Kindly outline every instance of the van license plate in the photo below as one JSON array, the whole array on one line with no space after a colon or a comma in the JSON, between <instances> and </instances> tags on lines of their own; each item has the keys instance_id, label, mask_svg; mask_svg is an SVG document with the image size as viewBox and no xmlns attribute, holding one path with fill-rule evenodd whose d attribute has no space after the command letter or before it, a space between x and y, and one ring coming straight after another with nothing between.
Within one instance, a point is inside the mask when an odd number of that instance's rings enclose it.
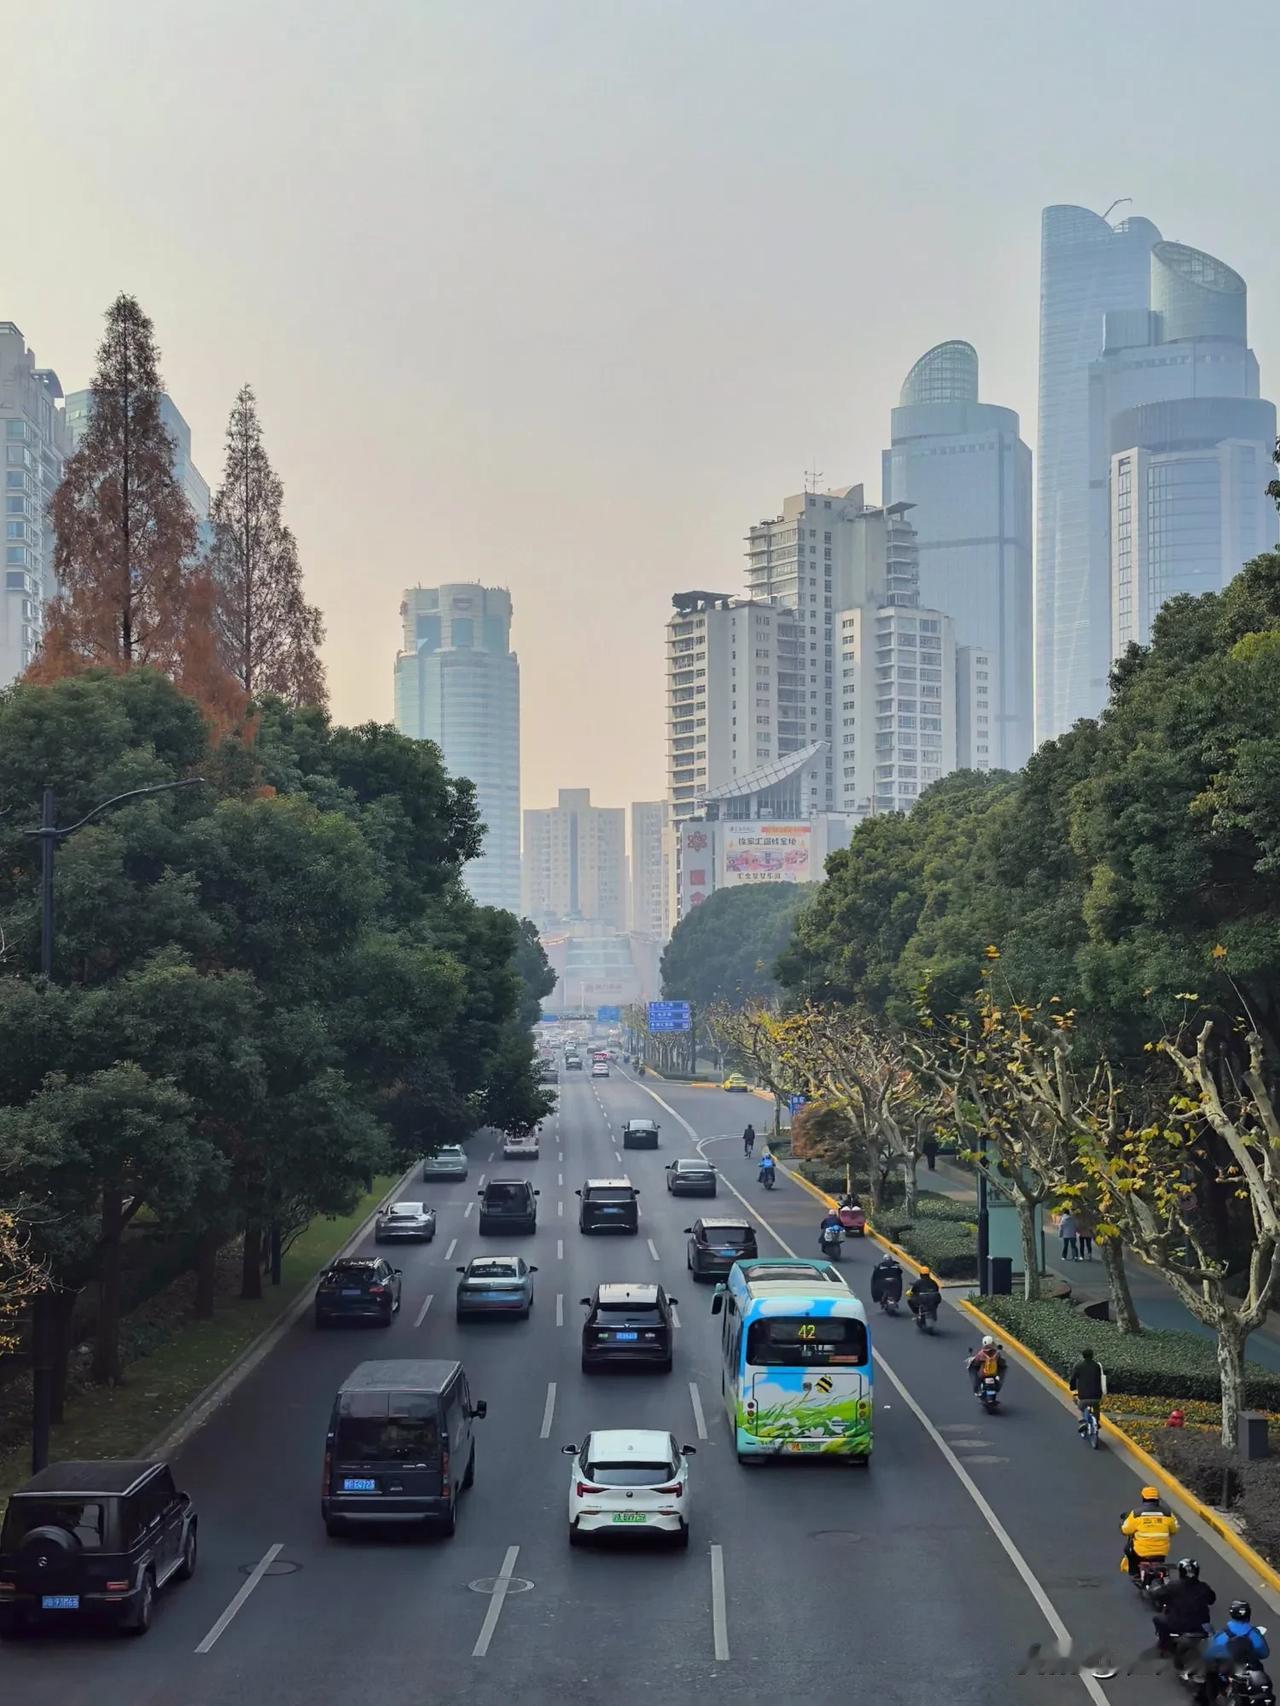
<instances>
[{"instance_id":1,"label":"van license plate","mask_svg":"<svg viewBox=\"0 0 1280 1706\"><path fill-rule=\"evenodd\" d=\"M343 1482L343 1490L347 1492L376 1492L376 1482L370 1478L345 1478Z\"/></svg>"},{"instance_id":2,"label":"van license plate","mask_svg":"<svg viewBox=\"0 0 1280 1706\"><path fill-rule=\"evenodd\" d=\"M635 1512L627 1512L625 1513L615 1513L612 1519L614 1523L625 1524L643 1524L646 1520L645 1513Z\"/></svg>"},{"instance_id":3,"label":"van license plate","mask_svg":"<svg viewBox=\"0 0 1280 1706\"><path fill-rule=\"evenodd\" d=\"M357 1298L361 1296L361 1290L358 1288L342 1288L340 1295L345 1298Z\"/></svg>"},{"instance_id":4,"label":"van license plate","mask_svg":"<svg viewBox=\"0 0 1280 1706\"><path fill-rule=\"evenodd\" d=\"M55 1594L42 1596L41 1604L43 1609L53 1610L78 1609L80 1604L80 1596L72 1594L60 1595Z\"/></svg>"}]
</instances>

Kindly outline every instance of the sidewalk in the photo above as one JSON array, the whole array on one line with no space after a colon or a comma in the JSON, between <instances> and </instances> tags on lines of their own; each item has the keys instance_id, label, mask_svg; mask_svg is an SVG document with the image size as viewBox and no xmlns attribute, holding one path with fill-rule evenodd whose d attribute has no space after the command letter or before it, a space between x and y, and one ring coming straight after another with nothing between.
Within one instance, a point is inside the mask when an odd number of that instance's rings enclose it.
<instances>
[{"instance_id":1,"label":"sidewalk","mask_svg":"<svg viewBox=\"0 0 1280 1706\"><path fill-rule=\"evenodd\" d=\"M1194 1318L1158 1273L1134 1257L1126 1257L1125 1269L1140 1322L1153 1329L1188 1331L1212 1340L1212 1331ZM1044 1239L1047 1271L1069 1284L1077 1296L1091 1302L1109 1295L1105 1271L1096 1254L1093 1260L1064 1260L1060 1255L1061 1243L1047 1224ZM923 1164L918 1173L919 1186L964 1202L976 1202L975 1175L939 1157L933 1173ZM1273 1315L1247 1340L1246 1357L1268 1368L1280 1370L1280 1317Z\"/></svg>"}]
</instances>

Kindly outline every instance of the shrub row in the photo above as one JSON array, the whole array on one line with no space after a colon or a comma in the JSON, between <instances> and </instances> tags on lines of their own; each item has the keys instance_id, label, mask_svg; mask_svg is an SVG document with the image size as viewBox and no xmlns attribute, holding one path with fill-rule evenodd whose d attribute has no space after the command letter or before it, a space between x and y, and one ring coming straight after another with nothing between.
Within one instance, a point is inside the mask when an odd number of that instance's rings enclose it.
<instances>
[{"instance_id":1,"label":"shrub row","mask_svg":"<svg viewBox=\"0 0 1280 1706\"><path fill-rule=\"evenodd\" d=\"M964 1224L954 1219L926 1219L918 1217L895 1241L919 1262L929 1267L937 1277L944 1279L972 1279L976 1277L976 1232L972 1224Z\"/></svg>"},{"instance_id":2,"label":"shrub row","mask_svg":"<svg viewBox=\"0 0 1280 1706\"><path fill-rule=\"evenodd\" d=\"M1242 1460L1224 1450L1218 1437L1203 1432L1165 1428L1151 1433L1148 1448L1161 1464L1207 1505L1225 1509L1240 1521L1247 1542L1273 1565L1280 1563L1280 1462L1274 1458L1251 1461Z\"/></svg>"},{"instance_id":3,"label":"shrub row","mask_svg":"<svg viewBox=\"0 0 1280 1706\"><path fill-rule=\"evenodd\" d=\"M1191 1333L1146 1329L1139 1335L1123 1335L1113 1323L1083 1319L1069 1304L1059 1301L1028 1302L1018 1297L975 1298L976 1305L1064 1377L1077 1362L1082 1345L1090 1344L1106 1372L1109 1391L1182 1399L1219 1400L1220 1388L1214 1341ZM1244 1401L1250 1408L1280 1410L1280 1373L1247 1362Z\"/></svg>"}]
</instances>

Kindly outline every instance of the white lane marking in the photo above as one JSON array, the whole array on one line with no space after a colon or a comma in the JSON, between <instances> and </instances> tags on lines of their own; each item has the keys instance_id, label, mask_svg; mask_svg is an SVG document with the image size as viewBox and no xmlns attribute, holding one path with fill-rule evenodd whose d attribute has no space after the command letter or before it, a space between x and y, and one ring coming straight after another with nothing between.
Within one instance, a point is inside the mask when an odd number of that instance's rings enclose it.
<instances>
[{"instance_id":1,"label":"white lane marking","mask_svg":"<svg viewBox=\"0 0 1280 1706\"><path fill-rule=\"evenodd\" d=\"M559 1171L557 1178L558 1186L563 1187L563 1173Z\"/></svg>"},{"instance_id":2,"label":"white lane marking","mask_svg":"<svg viewBox=\"0 0 1280 1706\"><path fill-rule=\"evenodd\" d=\"M247 1600L283 1548L283 1543L275 1543L266 1552L207 1634L194 1651L198 1654L208 1653Z\"/></svg>"},{"instance_id":3,"label":"white lane marking","mask_svg":"<svg viewBox=\"0 0 1280 1706\"><path fill-rule=\"evenodd\" d=\"M650 1253L655 1262L660 1260L659 1252L653 1239L649 1238L647 1242Z\"/></svg>"},{"instance_id":4,"label":"white lane marking","mask_svg":"<svg viewBox=\"0 0 1280 1706\"><path fill-rule=\"evenodd\" d=\"M474 1207L474 1202L469 1200L464 1211L464 1218L468 1218L471 1214Z\"/></svg>"},{"instance_id":5,"label":"white lane marking","mask_svg":"<svg viewBox=\"0 0 1280 1706\"><path fill-rule=\"evenodd\" d=\"M622 1160L622 1156L619 1150L615 1147L614 1151L616 1160L621 1164Z\"/></svg>"},{"instance_id":6,"label":"white lane marking","mask_svg":"<svg viewBox=\"0 0 1280 1706\"><path fill-rule=\"evenodd\" d=\"M994 1511L948 1443L878 1350L873 1358L921 1424L971 1498L1028 1589L1058 1641L1061 1653L1069 1655L1072 1645L1070 1633L1050 1599ZM788 1256L797 1259L795 1251L728 1179L722 1177L722 1181ZM1082 1667L1078 1673L1079 1679L1096 1706L1109 1706L1108 1698L1096 1677ZM701 1144L715 1139L696 1140L699 1152L705 1155Z\"/></svg>"},{"instance_id":7,"label":"white lane marking","mask_svg":"<svg viewBox=\"0 0 1280 1706\"><path fill-rule=\"evenodd\" d=\"M557 1239L557 1259L562 1260L564 1255L564 1248L563 1239Z\"/></svg>"},{"instance_id":8,"label":"white lane marking","mask_svg":"<svg viewBox=\"0 0 1280 1706\"><path fill-rule=\"evenodd\" d=\"M700 1440L707 1440L708 1436L705 1419L698 1386L695 1382L689 1382L689 1391L694 1417L697 1436Z\"/></svg>"},{"instance_id":9,"label":"white lane marking","mask_svg":"<svg viewBox=\"0 0 1280 1706\"><path fill-rule=\"evenodd\" d=\"M446 1262L451 1259L457 1244L457 1239L453 1238L450 1242L445 1251L445 1258Z\"/></svg>"},{"instance_id":10,"label":"white lane marking","mask_svg":"<svg viewBox=\"0 0 1280 1706\"><path fill-rule=\"evenodd\" d=\"M555 1382L549 1382L539 1437L544 1440L549 1438L554 1415L557 1387Z\"/></svg>"},{"instance_id":11,"label":"white lane marking","mask_svg":"<svg viewBox=\"0 0 1280 1706\"><path fill-rule=\"evenodd\" d=\"M487 1174L482 1174L479 1179L477 1188L483 1190L486 1184L487 1178Z\"/></svg>"},{"instance_id":12,"label":"white lane marking","mask_svg":"<svg viewBox=\"0 0 1280 1706\"><path fill-rule=\"evenodd\" d=\"M512 1545L507 1549L501 1569L497 1577L480 1633L473 1649L472 1657L482 1657L486 1655L501 1614L520 1549L518 1545Z\"/></svg>"},{"instance_id":13,"label":"white lane marking","mask_svg":"<svg viewBox=\"0 0 1280 1706\"><path fill-rule=\"evenodd\" d=\"M562 1217L564 1212L564 1204L562 1199L557 1204L557 1214Z\"/></svg>"},{"instance_id":14,"label":"white lane marking","mask_svg":"<svg viewBox=\"0 0 1280 1706\"><path fill-rule=\"evenodd\" d=\"M730 1657L727 1632L726 1603L723 1552L721 1545L711 1544L710 1549L712 1617L713 1626L714 1654L716 1661L727 1661Z\"/></svg>"},{"instance_id":15,"label":"white lane marking","mask_svg":"<svg viewBox=\"0 0 1280 1706\"><path fill-rule=\"evenodd\" d=\"M414 1327L417 1328L421 1326L432 1303L433 1299L433 1294L428 1294L425 1298L416 1318L414 1322Z\"/></svg>"},{"instance_id":16,"label":"white lane marking","mask_svg":"<svg viewBox=\"0 0 1280 1706\"><path fill-rule=\"evenodd\" d=\"M564 1326L564 1299L563 1294L557 1294L556 1301L556 1326L559 1328Z\"/></svg>"},{"instance_id":17,"label":"white lane marking","mask_svg":"<svg viewBox=\"0 0 1280 1706\"><path fill-rule=\"evenodd\" d=\"M678 1309L673 1305L671 1311L673 1328L680 1329L682 1324L679 1317Z\"/></svg>"}]
</instances>

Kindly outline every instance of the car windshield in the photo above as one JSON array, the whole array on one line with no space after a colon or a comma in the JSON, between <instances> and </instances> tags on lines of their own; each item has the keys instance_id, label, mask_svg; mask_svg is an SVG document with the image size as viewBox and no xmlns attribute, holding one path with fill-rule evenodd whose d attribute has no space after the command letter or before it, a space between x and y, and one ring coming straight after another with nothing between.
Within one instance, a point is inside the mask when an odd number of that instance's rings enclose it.
<instances>
[{"instance_id":1,"label":"car windshield","mask_svg":"<svg viewBox=\"0 0 1280 1706\"><path fill-rule=\"evenodd\" d=\"M830 1316L804 1317L770 1317L752 1322L748 1335L747 1362L755 1366L805 1366L862 1365L869 1359L865 1324L856 1319Z\"/></svg>"},{"instance_id":2,"label":"car windshield","mask_svg":"<svg viewBox=\"0 0 1280 1706\"><path fill-rule=\"evenodd\" d=\"M728 1246L745 1247L754 1242L754 1233L747 1227L706 1227L703 1235L708 1242Z\"/></svg>"},{"instance_id":3,"label":"car windshield","mask_svg":"<svg viewBox=\"0 0 1280 1706\"><path fill-rule=\"evenodd\" d=\"M676 1465L666 1461L643 1461L629 1460L625 1462L590 1462L587 1467L587 1473L591 1481L600 1486L613 1487L637 1487L660 1484L676 1475Z\"/></svg>"},{"instance_id":4,"label":"car windshield","mask_svg":"<svg viewBox=\"0 0 1280 1706\"><path fill-rule=\"evenodd\" d=\"M663 1315L656 1305L645 1305L626 1303L599 1303L596 1309L596 1321L611 1326L625 1320L629 1324L651 1326L661 1325Z\"/></svg>"},{"instance_id":5,"label":"car windshield","mask_svg":"<svg viewBox=\"0 0 1280 1706\"><path fill-rule=\"evenodd\" d=\"M708 1173L714 1170L711 1164L702 1161L686 1160L676 1162L676 1170L681 1172L702 1173Z\"/></svg>"},{"instance_id":6,"label":"car windshield","mask_svg":"<svg viewBox=\"0 0 1280 1706\"><path fill-rule=\"evenodd\" d=\"M76 1499L41 1500L16 1498L10 1501L5 1520L0 1548L7 1552L17 1548L25 1536L37 1528L48 1527L61 1528L74 1536L84 1550L102 1550L104 1543L104 1506L99 1502Z\"/></svg>"},{"instance_id":7,"label":"car windshield","mask_svg":"<svg viewBox=\"0 0 1280 1706\"><path fill-rule=\"evenodd\" d=\"M398 1217L413 1218L419 1216L422 1211L422 1205L417 1203L402 1203L392 1206L389 1212L391 1217Z\"/></svg>"},{"instance_id":8,"label":"car windshield","mask_svg":"<svg viewBox=\"0 0 1280 1706\"><path fill-rule=\"evenodd\" d=\"M373 1265L366 1263L359 1264L338 1264L330 1269L326 1277L329 1281L349 1284L366 1283L374 1277Z\"/></svg>"},{"instance_id":9,"label":"car windshield","mask_svg":"<svg viewBox=\"0 0 1280 1706\"><path fill-rule=\"evenodd\" d=\"M470 1264L467 1277L474 1278L518 1278L518 1269L512 1261L490 1260L475 1260Z\"/></svg>"},{"instance_id":10,"label":"car windshield","mask_svg":"<svg viewBox=\"0 0 1280 1706\"><path fill-rule=\"evenodd\" d=\"M487 1198L490 1203L512 1203L523 1199L527 1194L527 1186L520 1183L493 1183L488 1186L487 1193Z\"/></svg>"}]
</instances>

